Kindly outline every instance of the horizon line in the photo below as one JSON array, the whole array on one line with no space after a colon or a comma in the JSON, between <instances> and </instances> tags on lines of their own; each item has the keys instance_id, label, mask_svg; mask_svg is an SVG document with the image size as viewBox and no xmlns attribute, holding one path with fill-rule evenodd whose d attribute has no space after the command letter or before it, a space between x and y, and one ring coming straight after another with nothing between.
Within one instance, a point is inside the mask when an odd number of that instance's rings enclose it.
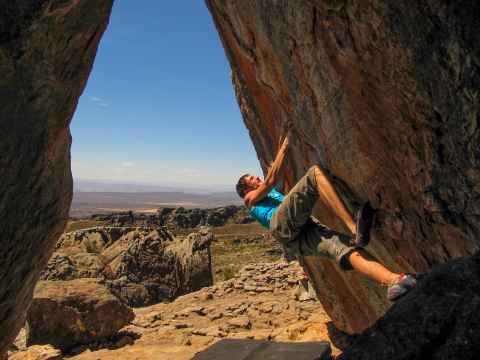
<instances>
[{"instance_id":1,"label":"horizon line","mask_svg":"<svg viewBox=\"0 0 480 360\"><path fill-rule=\"evenodd\" d=\"M183 187L194 188L200 187L201 188L210 187L232 187L234 190L234 184L229 183L228 185L227 183L207 184L201 183L197 184L178 182L153 182L132 180L132 181L125 180L103 179L81 178L76 177L72 177L74 182L82 181L87 182L93 182L107 184L113 183L121 185L135 185L150 186L175 187L179 186Z\"/></svg>"}]
</instances>

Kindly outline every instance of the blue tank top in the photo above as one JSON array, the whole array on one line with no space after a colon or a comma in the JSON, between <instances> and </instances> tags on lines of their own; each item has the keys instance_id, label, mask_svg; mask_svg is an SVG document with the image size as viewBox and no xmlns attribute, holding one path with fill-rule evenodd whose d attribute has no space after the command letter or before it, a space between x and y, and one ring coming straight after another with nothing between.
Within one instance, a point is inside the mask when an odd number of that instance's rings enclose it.
<instances>
[{"instance_id":1,"label":"blue tank top","mask_svg":"<svg viewBox=\"0 0 480 360\"><path fill-rule=\"evenodd\" d=\"M274 187L263 199L256 203L257 204L250 209L250 215L255 219L261 223L264 227L269 228L271 218L273 214L284 198L284 195L278 192Z\"/></svg>"}]
</instances>

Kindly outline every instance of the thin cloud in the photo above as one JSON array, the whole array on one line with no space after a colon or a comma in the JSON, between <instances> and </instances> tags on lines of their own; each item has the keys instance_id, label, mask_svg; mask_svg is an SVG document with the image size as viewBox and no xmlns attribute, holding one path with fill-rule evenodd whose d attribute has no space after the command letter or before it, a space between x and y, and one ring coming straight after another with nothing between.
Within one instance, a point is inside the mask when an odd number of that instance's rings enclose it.
<instances>
[{"instance_id":1,"label":"thin cloud","mask_svg":"<svg viewBox=\"0 0 480 360\"><path fill-rule=\"evenodd\" d=\"M106 100L99 97L92 96L91 98L90 96L90 100L99 106L103 107L107 107L110 106L110 102Z\"/></svg>"},{"instance_id":2,"label":"thin cloud","mask_svg":"<svg viewBox=\"0 0 480 360\"><path fill-rule=\"evenodd\" d=\"M135 163L130 161L125 161L121 163L121 166L125 168L127 168L134 167L135 165Z\"/></svg>"}]
</instances>

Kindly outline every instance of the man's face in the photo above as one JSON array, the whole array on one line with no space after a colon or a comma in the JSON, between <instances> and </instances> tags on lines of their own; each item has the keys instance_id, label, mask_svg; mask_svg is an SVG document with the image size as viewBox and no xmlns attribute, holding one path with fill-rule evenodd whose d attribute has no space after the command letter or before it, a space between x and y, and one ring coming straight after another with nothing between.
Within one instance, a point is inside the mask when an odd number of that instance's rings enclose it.
<instances>
[{"instance_id":1,"label":"man's face","mask_svg":"<svg viewBox=\"0 0 480 360\"><path fill-rule=\"evenodd\" d=\"M260 177L252 175L248 175L245 179L248 189L247 192L253 190L257 189L263 182L263 181Z\"/></svg>"}]
</instances>

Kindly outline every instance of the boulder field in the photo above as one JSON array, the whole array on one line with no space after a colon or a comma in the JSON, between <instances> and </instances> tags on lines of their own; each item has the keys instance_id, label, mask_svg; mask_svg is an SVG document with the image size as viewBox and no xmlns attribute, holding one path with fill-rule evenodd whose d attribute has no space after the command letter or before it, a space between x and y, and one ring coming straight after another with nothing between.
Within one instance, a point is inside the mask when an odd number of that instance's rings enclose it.
<instances>
[{"instance_id":1,"label":"boulder field","mask_svg":"<svg viewBox=\"0 0 480 360\"><path fill-rule=\"evenodd\" d=\"M66 357L79 360L148 359L191 360L197 352L199 359L225 359L211 346L223 339L243 339L242 346L231 356L236 359L263 360L262 351L244 351L256 345L247 339L266 341L273 347L283 344L274 359L291 359L297 349L294 342L330 342L332 351L337 360L375 359L477 359L480 340L480 253L472 257L461 258L436 266L428 273L420 274L418 287L396 302L376 324L359 336L349 336L337 330L319 302L307 290L303 271L298 262L253 263L244 266L233 278L179 297L170 302L129 310L92 279L39 282L28 318L32 320L27 332L19 336L10 354L10 359L60 359ZM107 302L118 309L119 318L108 322L111 312L106 309ZM314 348L309 357L298 358L317 359ZM52 345L65 351L63 357ZM117 332L119 325L132 321ZM131 320L131 310L136 316ZM68 332L70 337L61 336Z\"/></svg>"},{"instance_id":2,"label":"boulder field","mask_svg":"<svg viewBox=\"0 0 480 360\"><path fill-rule=\"evenodd\" d=\"M318 341L328 339L329 320L320 303L308 295L305 288L298 283L304 280L303 271L297 262L277 262L268 263L254 263L246 265L232 278L181 296L170 302L165 302L145 307L131 309L135 315L134 320L125 312L115 324L104 324L104 331L112 332L119 321L132 321L114 336L106 339L91 331L108 319L109 313L105 313L99 305L111 296L106 289L101 290L93 279L86 279L66 281L41 281L34 295L34 308L28 316L37 320L34 333L43 333L43 338L36 341L37 345L26 346L34 342L30 339L31 328L19 336L16 342L16 349L10 352L10 359L55 359L68 358L81 360L112 359L132 360L155 359L183 360L192 359L196 353L205 350L218 341L224 339L255 339L276 342ZM46 332L55 327L58 331L65 324L69 325L68 331L76 336L65 339L60 331ZM50 313L53 304L59 304L68 316L60 317ZM85 312L86 304L97 305L97 309L90 307L91 312ZM79 281L90 286L75 286ZM95 286L95 293L89 296L90 290ZM96 318L92 320L92 314L99 310ZM62 346L63 355L55 351ZM333 347L334 354L338 354L338 348ZM85 336L91 341L85 343ZM79 324L87 324L83 329ZM51 294L45 300L45 294ZM338 334L345 341L349 341ZM74 287L68 286L70 282Z\"/></svg>"}]
</instances>

